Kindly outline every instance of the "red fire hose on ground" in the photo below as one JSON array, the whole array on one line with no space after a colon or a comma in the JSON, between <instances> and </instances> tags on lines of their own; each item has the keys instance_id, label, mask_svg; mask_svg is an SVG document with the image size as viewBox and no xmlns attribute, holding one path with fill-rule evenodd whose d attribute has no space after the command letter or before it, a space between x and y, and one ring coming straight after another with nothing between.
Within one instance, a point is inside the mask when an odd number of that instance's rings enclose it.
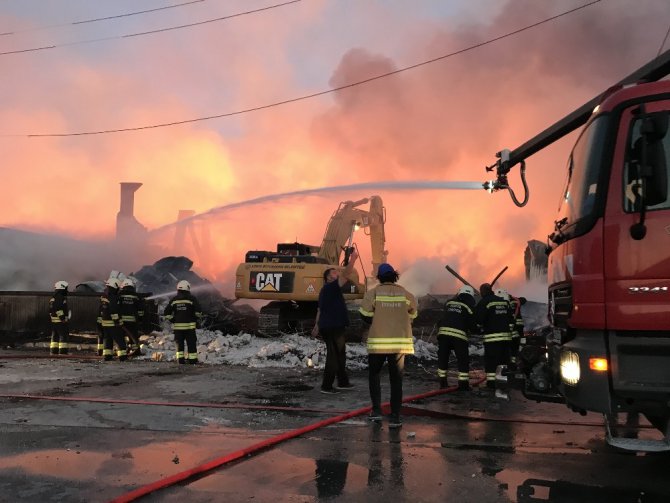
<instances>
[{"instance_id":1,"label":"red fire hose on ground","mask_svg":"<svg viewBox=\"0 0 670 503\"><path fill-rule=\"evenodd\" d=\"M231 463L257 454L266 449L320 428L341 422L354 417L367 413L372 410L370 405L353 411L307 425L270 438L195 467L145 485L114 499L109 503L125 503L135 501L154 492L191 479L213 470ZM436 390L404 398L403 403L410 402L456 391L457 387L453 386L448 388ZM485 380L481 378L473 384L479 384ZM383 407L388 407L389 403L385 403Z\"/></svg>"}]
</instances>

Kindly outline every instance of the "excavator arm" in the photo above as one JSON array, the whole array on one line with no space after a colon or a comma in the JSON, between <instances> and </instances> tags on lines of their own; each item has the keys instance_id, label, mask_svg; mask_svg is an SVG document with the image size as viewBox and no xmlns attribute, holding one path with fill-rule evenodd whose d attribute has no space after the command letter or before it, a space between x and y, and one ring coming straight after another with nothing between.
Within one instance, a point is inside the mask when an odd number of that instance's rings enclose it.
<instances>
[{"instance_id":1,"label":"excavator arm","mask_svg":"<svg viewBox=\"0 0 670 503\"><path fill-rule=\"evenodd\" d=\"M357 201L346 201L341 203L329 221L319 251L319 256L326 259L328 263L339 264L342 251L347 247L351 246L353 239L353 233L360 228L366 229L366 234L370 236L372 253L373 274L375 274L379 264L385 262L386 258L384 226L385 221L383 204L380 196L373 196ZM370 202L369 210L359 208Z\"/></svg>"}]
</instances>

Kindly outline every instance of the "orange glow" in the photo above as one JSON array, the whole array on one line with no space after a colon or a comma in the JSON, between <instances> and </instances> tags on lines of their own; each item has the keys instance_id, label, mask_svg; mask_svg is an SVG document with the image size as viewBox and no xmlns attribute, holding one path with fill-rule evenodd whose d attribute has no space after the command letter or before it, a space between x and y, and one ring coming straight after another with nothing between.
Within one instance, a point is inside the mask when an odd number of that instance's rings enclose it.
<instances>
[{"instance_id":1,"label":"orange glow","mask_svg":"<svg viewBox=\"0 0 670 503\"><path fill-rule=\"evenodd\" d=\"M328 2L313 2L283 23L274 16L255 16L221 30L199 29L187 37L139 38L132 44L111 44L95 59L75 48L58 50L58 57L32 56L6 58L0 120L2 134L18 134L3 139L3 209L0 224L89 240L112 239L119 205L119 182L142 182L135 196L135 218L150 230L175 221L179 210L205 212L211 208L271 194L354 183L410 180L472 181L490 179L483 167L495 161L495 151L520 145L630 70L630 65L649 58L638 34L620 41L616 8L607 14L583 10L599 31L579 31L570 36L553 24L438 63L308 100L219 119L126 133L58 138L26 138L23 134L88 131L166 123L246 109L360 81L472 44L472 35L482 40L523 25L516 2L506 2L497 15L444 23L396 14L382 2L353 2L345 18L371 19L364 37L347 37L335 28L320 30L319 51L302 42L329 10ZM175 243L175 228L149 235L153 256L143 256L139 266L166 255L183 254L194 260L195 270L220 286L223 295L232 295L235 269L247 250L274 250L277 243L292 240L319 245L329 218L340 202L380 194L387 209L386 236L389 262L401 272L401 283L417 294L453 292L460 284L444 270L447 263L477 287L509 265L499 284L517 296L525 286L523 255L528 239L542 239L551 232L574 135L530 157L527 174L531 193L527 208L515 208L506 193L374 190L294 198L245 207L195 221L185 243ZM667 6L662 2L655 8L627 14L637 20L632 27L660 23ZM523 16L536 21L556 12L551 2L536 2ZM371 270L369 243L362 232L355 235L368 276ZM508 179L520 197L519 171L515 167ZM394 26L412 37L388 37ZM535 300L546 300L546 289L539 289ZM201 47L216 47L215 56Z\"/></svg>"},{"instance_id":2,"label":"orange glow","mask_svg":"<svg viewBox=\"0 0 670 503\"><path fill-rule=\"evenodd\" d=\"M589 369L599 372L606 372L608 369L608 363L607 359L603 358L589 358Z\"/></svg>"}]
</instances>

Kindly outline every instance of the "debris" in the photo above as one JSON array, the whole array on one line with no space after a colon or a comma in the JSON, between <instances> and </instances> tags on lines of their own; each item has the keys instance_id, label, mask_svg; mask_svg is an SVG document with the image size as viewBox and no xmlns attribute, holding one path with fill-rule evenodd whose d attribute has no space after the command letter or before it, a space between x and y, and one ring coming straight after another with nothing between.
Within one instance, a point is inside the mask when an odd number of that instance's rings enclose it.
<instances>
[{"instance_id":1,"label":"debris","mask_svg":"<svg viewBox=\"0 0 670 503\"><path fill-rule=\"evenodd\" d=\"M282 368L291 368L304 367L322 369L325 364L326 350L325 343L317 339L296 334L285 334L273 339L264 338L241 332L236 335L226 334L218 330L197 329L197 344L198 360L203 363L214 364L242 365L257 368L269 367ZM176 347L173 333L154 332L151 334L142 336L143 354L136 359L175 361ZM366 343L348 343L346 347L347 353L347 367L353 370L366 369L368 357ZM415 341L415 359L424 360L436 360L437 348L434 344L422 341Z\"/></svg>"}]
</instances>

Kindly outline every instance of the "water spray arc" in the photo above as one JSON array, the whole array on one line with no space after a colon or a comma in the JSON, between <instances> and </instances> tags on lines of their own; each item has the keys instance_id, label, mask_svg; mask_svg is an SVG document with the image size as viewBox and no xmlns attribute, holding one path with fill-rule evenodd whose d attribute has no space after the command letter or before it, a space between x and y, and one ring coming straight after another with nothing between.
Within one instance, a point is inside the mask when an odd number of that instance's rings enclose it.
<instances>
[{"instance_id":1,"label":"water spray arc","mask_svg":"<svg viewBox=\"0 0 670 503\"><path fill-rule=\"evenodd\" d=\"M406 191L429 190L481 190L482 186L481 182L467 181L394 181L390 182L369 182L336 186L332 186L266 195L213 208L202 213L153 229L151 233L161 231L176 226L186 224L190 222L243 207L267 203L294 197L353 191L372 190Z\"/></svg>"}]
</instances>

